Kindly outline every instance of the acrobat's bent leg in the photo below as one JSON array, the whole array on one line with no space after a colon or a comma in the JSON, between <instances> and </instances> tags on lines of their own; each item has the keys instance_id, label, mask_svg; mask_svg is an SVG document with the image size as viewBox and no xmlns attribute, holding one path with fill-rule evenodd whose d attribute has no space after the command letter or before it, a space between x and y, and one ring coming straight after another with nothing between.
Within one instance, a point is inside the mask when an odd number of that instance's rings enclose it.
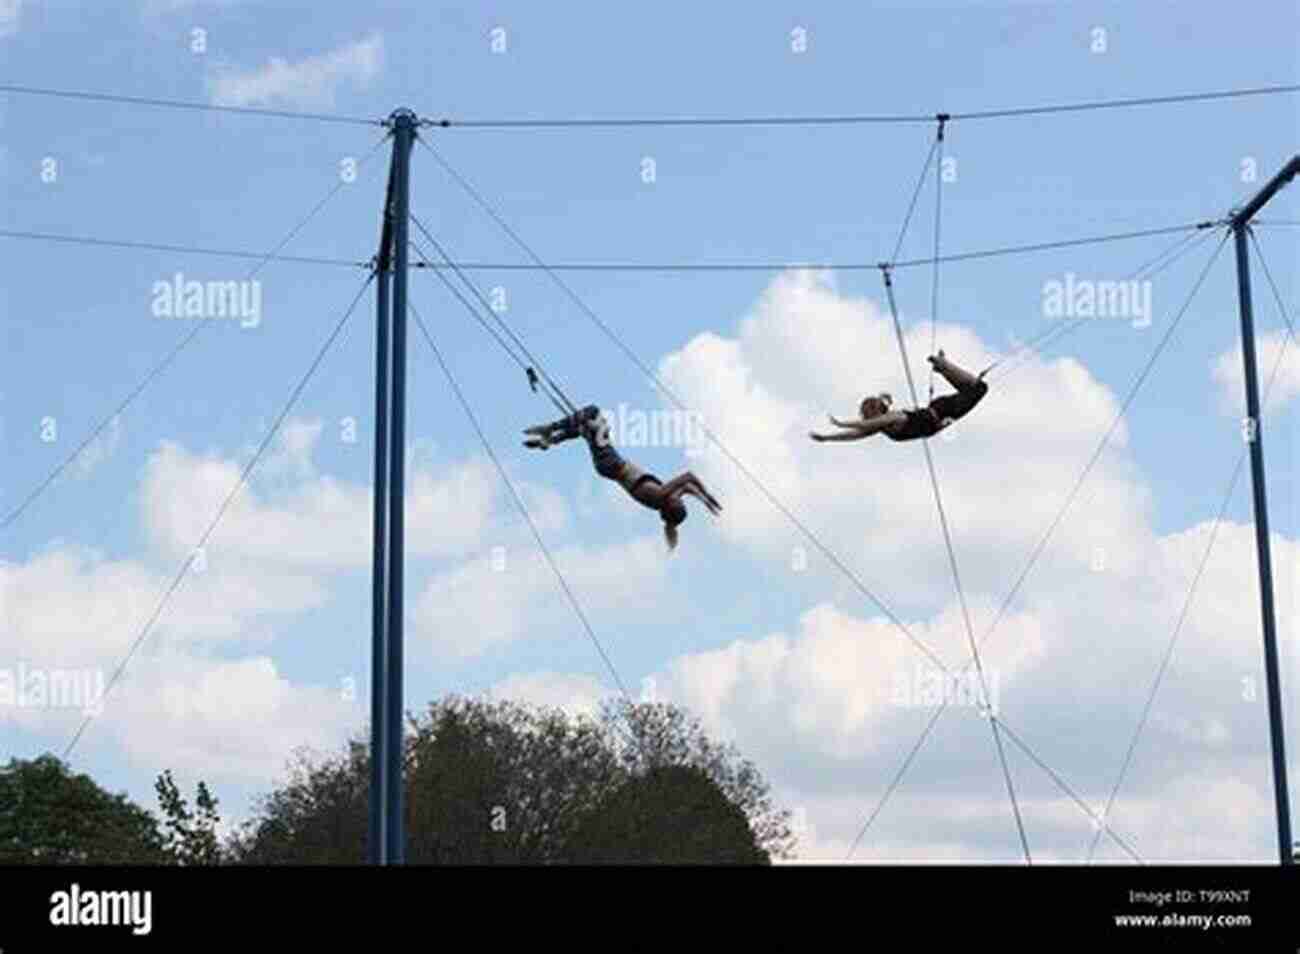
<instances>
[{"instance_id":1,"label":"acrobat's bent leg","mask_svg":"<svg viewBox=\"0 0 1300 954\"><path fill-rule=\"evenodd\" d=\"M700 479L691 471L687 471L669 480L663 487L663 492L666 497L675 494L688 494L695 497L705 504L708 509L716 515L722 508L720 503L708 490Z\"/></svg>"},{"instance_id":2,"label":"acrobat's bent leg","mask_svg":"<svg viewBox=\"0 0 1300 954\"><path fill-rule=\"evenodd\" d=\"M544 449L548 446L578 437L584 432L582 426L585 421L592 420L599 416L599 409L592 404L567 417L548 423L526 428L523 433L532 436L525 442L526 446Z\"/></svg>"},{"instance_id":3,"label":"acrobat's bent leg","mask_svg":"<svg viewBox=\"0 0 1300 954\"><path fill-rule=\"evenodd\" d=\"M720 503L705 486L701 481L692 474L694 479L693 488L693 492L703 500L706 505L715 516L722 511L722 506Z\"/></svg>"},{"instance_id":4,"label":"acrobat's bent leg","mask_svg":"<svg viewBox=\"0 0 1300 954\"><path fill-rule=\"evenodd\" d=\"M982 382L979 378L962 368L950 362L941 350L938 355L931 359L932 366L955 388L959 391L964 391L976 388Z\"/></svg>"},{"instance_id":5,"label":"acrobat's bent leg","mask_svg":"<svg viewBox=\"0 0 1300 954\"><path fill-rule=\"evenodd\" d=\"M957 393L943 395L932 400L929 408L938 420L958 420L971 411L984 397L988 392L989 386L984 380L976 378L958 381L947 374L943 375L958 389Z\"/></svg>"}]
</instances>

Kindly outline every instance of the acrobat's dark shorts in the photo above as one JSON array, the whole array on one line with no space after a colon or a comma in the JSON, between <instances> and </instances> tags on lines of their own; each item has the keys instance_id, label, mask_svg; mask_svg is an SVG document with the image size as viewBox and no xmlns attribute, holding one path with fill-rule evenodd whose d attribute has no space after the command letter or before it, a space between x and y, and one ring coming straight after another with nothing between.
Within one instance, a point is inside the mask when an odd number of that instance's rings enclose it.
<instances>
[{"instance_id":1,"label":"acrobat's dark shorts","mask_svg":"<svg viewBox=\"0 0 1300 954\"><path fill-rule=\"evenodd\" d=\"M943 429L945 419L956 420L968 413L988 392L988 384L980 379L973 385L955 393L941 396L932 400L928 407L906 411L906 420L896 428L884 432L886 436L895 441L904 441L932 437Z\"/></svg>"},{"instance_id":2,"label":"acrobat's dark shorts","mask_svg":"<svg viewBox=\"0 0 1300 954\"><path fill-rule=\"evenodd\" d=\"M976 406L988 392L988 384L982 380L978 380L974 385L952 394L943 395L932 400L930 404L930 409L939 421L948 418L954 420L960 419Z\"/></svg>"},{"instance_id":3,"label":"acrobat's dark shorts","mask_svg":"<svg viewBox=\"0 0 1300 954\"><path fill-rule=\"evenodd\" d=\"M608 440L601 440L597 434L587 431L585 435L592 457L595 469L600 476L613 480L620 480L624 466L624 460Z\"/></svg>"}]
</instances>

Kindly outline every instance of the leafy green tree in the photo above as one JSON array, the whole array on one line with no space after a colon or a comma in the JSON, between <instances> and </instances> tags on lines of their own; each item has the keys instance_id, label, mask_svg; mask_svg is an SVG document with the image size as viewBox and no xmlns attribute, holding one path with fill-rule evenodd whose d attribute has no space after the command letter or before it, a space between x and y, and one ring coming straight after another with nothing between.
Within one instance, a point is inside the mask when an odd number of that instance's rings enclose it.
<instances>
[{"instance_id":1,"label":"leafy green tree","mask_svg":"<svg viewBox=\"0 0 1300 954\"><path fill-rule=\"evenodd\" d=\"M732 748L711 743L695 721L670 706L610 706L595 718L571 717L559 710L453 697L431 704L426 713L410 722L405 742L406 859L411 863L554 863L585 860L574 854L583 837L596 838L593 820L599 805L618 805L622 819L634 811L655 811L656 799L632 799L629 783L653 770L673 766L691 766L736 813L727 816L716 800L703 802L702 786L671 775L641 784L643 789L667 784L690 805L711 805L705 816L722 826L742 819L748 835L732 824L727 857L747 858L756 846L762 858L783 856L790 848L789 813L775 809L762 776ZM367 859L369 764L367 747L358 739L343 756L302 759L288 782L261 801L253 818L227 846L234 859L251 863L357 864Z\"/></svg>"},{"instance_id":2,"label":"leafy green tree","mask_svg":"<svg viewBox=\"0 0 1300 954\"><path fill-rule=\"evenodd\" d=\"M744 813L702 769L685 764L656 767L630 779L585 816L568 849L572 861L589 863L714 864L770 864L769 855L760 847Z\"/></svg>"},{"instance_id":3,"label":"leafy green tree","mask_svg":"<svg viewBox=\"0 0 1300 954\"><path fill-rule=\"evenodd\" d=\"M220 821L216 801L203 781L197 783L196 808L192 813L187 802L181 795L169 770L165 770L156 780L155 787L164 821L165 852L175 863L183 865L215 865L221 863L222 855L217 830Z\"/></svg>"},{"instance_id":4,"label":"leafy green tree","mask_svg":"<svg viewBox=\"0 0 1300 954\"><path fill-rule=\"evenodd\" d=\"M754 763L742 757L735 745L718 743L708 737L698 719L675 705L645 703L633 705L610 703L601 712L608 736L613 740L625 771L632 776L639 776L663 766L687 766L699 769L744 816L752 830L756 844L771 859L792 858L796 845L791 826L791 811L776 806L769 786Z\"/></svg>"},{"instance_id":5,"label":"leafy green tree","mask_svg":"<svg viewBox=\"0 0 1300 954\"><path fill-rule=\"evenodd\" d=\"M14 759L0 772L0 864L163 864L170 860L155 817L122 794L113 795L99 787L88 775L71 773L65 764L50 753L31 761Z\"/></svg>"},{"instance_id":6,"label":"leafy green tree","mask_svg":"<svg viewBox=\"0 0 1300 954\"><path fill-rule=\"evenodd\" d=\"M563 860L567 843L580 817L619 782L619 768L599 726L592 720L568 717L562 711L528 707L505 701L488 703L454 698L431 706L426 718L415 724L408 762L408 859L418 863L543 863Z\"/></svg>"},{"instance_id":7,"label":"leafy green tree","mask_svg":"<svg viewBox=\"0 0 1300 954\"><path fill-rule=\"evenodd\" d=\"M226 852L233 862L253 864L362 864L368 857L368 820L369 760L365 745L352 741L343 755L321 759L305 752L298 752L287 783L261 799L252 818L225 844Z\"/></svg>"}]
</instances>

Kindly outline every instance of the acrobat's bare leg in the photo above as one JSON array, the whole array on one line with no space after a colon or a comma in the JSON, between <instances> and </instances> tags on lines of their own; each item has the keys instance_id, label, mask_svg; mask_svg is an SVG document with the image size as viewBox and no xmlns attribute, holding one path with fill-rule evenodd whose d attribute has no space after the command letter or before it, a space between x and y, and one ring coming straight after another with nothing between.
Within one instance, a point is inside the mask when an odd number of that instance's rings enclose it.
<instances>
[{"instance_id":1,"label":"acrobat's bare leg","mask_svg":"<svg viewBox=\"0 0 1300 954\"><path fill-rule=\"evenodd\" d=\"M976 386L979 379L974 375L950 362L941 350L938 354L930 359L933 366L953 387L960 391Z\"/></svg>"},{"instance_id":2,"label":"acrobat's bare leg","mask_svg":"<svg viewBox=\"0 0 1300 954\"><path fill-rule=\"evenodd\" d=\"M694 474L688 472L688 476L692 478L685 491L692 494L704 502L715 516L723 510L720 503Z\"/></svg>"},{"instance_id":3,"label":"acrobat's bare leg","mask_svg":"<svg viewBox=\"0 0 1300 954\"><path fill-rule=\"evenodd\" d=\"M676 495L688 494L702 501L708 509L716 515L722 509L721 505L705 487L698 477L691 472L687 471L671 479L659 488L659 492L662 499L666 499Z\"/></svg>"},{"instance_id":4,"label":"acrobat's bare leg","mask_svg":"<svg viewBox=\"0 0 1300 954\"><path fill-rule=\"evenodd\" d=\"M589 406L570 416L548 423L524 429L523 433L529 436L524 445L532 448L545 449L550 446L580 436L582 423L599 415L598 409L594 406Z\"/></svg>"}]
</instances>

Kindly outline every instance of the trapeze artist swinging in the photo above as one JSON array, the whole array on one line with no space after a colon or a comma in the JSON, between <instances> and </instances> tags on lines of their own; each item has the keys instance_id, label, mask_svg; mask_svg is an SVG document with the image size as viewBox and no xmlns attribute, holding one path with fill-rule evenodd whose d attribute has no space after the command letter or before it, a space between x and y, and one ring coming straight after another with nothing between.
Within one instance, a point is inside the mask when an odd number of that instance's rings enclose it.
<instances>
[{"instance_id":1,"label":"trapeze artist swinging","mask_svg":"<svg viewBox=\"0 0 1300 954\"><path fill-rule=\"evenodd\" d=\"M596 406L588 406L559 420L525 429L527 447L544 450L555 444L581 436L587 442L596 472L601 476L620 484L634 500L651 509L659 512L663 521L665 537L670 549L676 548L678 539L677 527L686 519L688 511L681 497L688 495L697 497L715 517L722 511L721 505L693 472L687 471L665 482L622 457L611 443L608 423Z\"/></svg>"},{"instance_id":2,"label":"trapeze artist swinging","mask_svg":"<svg viewBox=\"0 0 1300 954\"><path fill-rule=\"evenodd\" d=\"M926 360L956 389L955 393L940 396L931 400L928 406L909 410L891 411L892 397L887 393L869 396L862 401L858 419L843 421L830 415L830 421L839 431L827 434L811 432L810 437L817 442L858 440L881 432L894 441L905 441L934 436L973 409L989 390L983 378L986 371L977 376L951 363L941 350Z\"/></svg>"}]
</instances>

